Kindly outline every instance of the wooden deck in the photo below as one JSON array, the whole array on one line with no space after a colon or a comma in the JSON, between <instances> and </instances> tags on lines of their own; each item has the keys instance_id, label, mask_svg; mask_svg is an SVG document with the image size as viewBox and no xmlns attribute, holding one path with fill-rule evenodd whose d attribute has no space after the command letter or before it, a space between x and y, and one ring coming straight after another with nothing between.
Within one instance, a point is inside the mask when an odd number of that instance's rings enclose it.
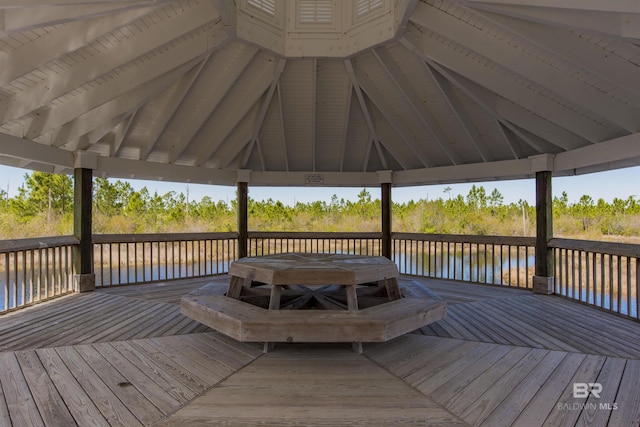
<instances>
[{"instance_id":1,"label":"wooden deck","mask_svg":"<svg viewBox=\"0 0 640 427\"><path fill-rule=\"evenodd\" d=\"M527 291L402 277L401 286L407 295L431 295L448 300L448 318L387 343L365 345L363 355L352 352L347 344L278 344L272 353L262 354L260 345L239 343L179 314L180 296L213 280L199 280L115 288L67 297L0 317L0 425L32 426L113 425L129 426L218 425L411 425L564 426L585 425L638 426L640 422L640 324L553 296L534 295ZM601 397L573 398L573 383L601 383ZM224 283L228 277L212 279Z\"/></svg>"}]
</instances>

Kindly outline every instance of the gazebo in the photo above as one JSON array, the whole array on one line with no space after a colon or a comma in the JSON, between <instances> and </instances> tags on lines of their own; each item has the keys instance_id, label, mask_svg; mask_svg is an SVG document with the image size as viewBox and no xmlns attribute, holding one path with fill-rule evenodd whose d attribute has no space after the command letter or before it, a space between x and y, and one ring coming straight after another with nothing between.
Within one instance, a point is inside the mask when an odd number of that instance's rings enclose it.
<instances>
[{"instance_id":1,"label":"gazebo","mask_svg":"<svg viewBox=\"0 0 640 427\"><path fill-rule=\"evenodd\" d=\"M573 298L582 301L583 282L568 267L589 271L584 287L602 295L599 306L605 308L603 284L596 286L596 276L617 288L617 312L631 319L601 320L604 329L618 325L619 341L589 345L547 337L532 344L524 329L510 331L519 344L548 349L549 353L522 353L536 366L579 366L594 353L606 359L604 367L620 373L616 386L638 400L639 347L631 343L638 335L638 288L640 250L637 245L609 246L553 240L551 178L640 165L640 4L622 0L111 0L1 0L0 5L0 164L75 176L75 236L42 242L5 242L0 248L6 257L6 282L28 265L47 248L66 248L60 276L74 276L73 290L82 292L96 289L95 246L112 244L91 233L92 178L97 176L238 186L238 231L232 235L234 259L251 255L247 215L248 186L380 186L382 198L380 255L393 259L392 187L525 178L536 179L536 241L521 240L513 246L535 246L535 293L556 294L559 278L574 285ZM395 403L413 405L415 420L426 415L416 408L432 408L438 420L455 423L534 421L536 409L544 406L543 397L532 396L535 406L522 406L514 416L483 411L481 403L464 406L453 389L442 391L447 380L475 363L458 346L459 366L449 366L451 377L429 370L429 363L455 347L450 340L470 338L473 328L451 323L451 330L430 329L433 336L401 338L411 353L406 361L387 344L370 348L367 372L404 396ZM228 362L229 373L206 378L201 362L191 362L200 387L189 385L192 394L169 397L150 389L145 392L152 404L136 420L143 424L155 423L243 366L250 366L230 381L238 388L253 369L267 369L279 353L260 358L253 347L231 343L195 325L188 331L205 333L215 344L200 336L188 344L202 353L206 348ZM0 364L25 371L27 362L56 365L60 357L70 370L104 362L93 347L3 355ZM163 351L158 340L117 347L133 365L104 366L101 372L122 375L117 391L139 386L142 353ZM485 329L475 337L491 337L491 344L467 348L478 356L515 352L491 332L497 323L481 316ZM0 419L16 421L22 412L11 405L8 385L16 370L0 375L5 397L0 400ZM71 373L64 369L43 382L62 412L67 391L60 381ZM47 396L34 391L38 380L24 375L44 423L59 416L43 406ZM567 384L603 383L595 368L586 381L567 373L549 388L561 392ZM142 259L163 249L167 260L169 238L156 236L142 243ZM323 366L342 358L346 366L356 366L362 355L333 353L325 348ZM595 390L578 388L585 404L570 416L589 418ZM480 245L502 248L503 240L452 240L454 247ZM637 407L606 415L613 424L640 416ZM420 388L433 375L436 379L420 397L402 385ZM183 359L194 355L179 354L176 338L163 348ZM420 362L409 360L426 346L435 348ZM100 391L80 382L84 393L99 401ZM531 316L543 322L555 302ZM6 352L40 348L6 343ZM123 239L128 257L130 242L138 249L134 236ZM309 360L313 349L293 350ZM83 415L71 409L71 419L80 424ZM452 400L438 400L433 391L440 390ZM108 424L117 421L97 405ZM58 341L66 346L96 341ZM120 421L135 413L135 401ZM492 298L511 290L491 289ZM166 382L174 374L158 369Z\"/></svg>"}]
</instances>

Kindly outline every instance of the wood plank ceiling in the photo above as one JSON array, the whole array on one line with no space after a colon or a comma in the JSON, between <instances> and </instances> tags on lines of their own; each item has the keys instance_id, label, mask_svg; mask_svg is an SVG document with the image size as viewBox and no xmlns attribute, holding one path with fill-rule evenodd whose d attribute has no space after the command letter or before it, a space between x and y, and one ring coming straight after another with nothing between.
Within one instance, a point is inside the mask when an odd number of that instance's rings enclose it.
<instances>
[{"instance_id":1,"label":"wood plank ceiling","mask_svg":"<svg viewBox=\"0 0 640 427\"><path fill-rule=\"evenodd\" d=\"M376 185L385 170L395 186L527 177L537 170L552 169L556 175L582 173L640 164L640 3L618 0L460 0L339 1L175 0L0 0L0 164L68 174L75 167L91 167L96 175L233 185L240 174L254 185L303 185L310 174L328 185ZM354 19L369 12L392 17L395 27L380 30ZM273 29L254 17L273 15L274 22L288 21L292 12L307 26ZM347 20L356 36L340 44Z\"/></svg>"}]
</instances>

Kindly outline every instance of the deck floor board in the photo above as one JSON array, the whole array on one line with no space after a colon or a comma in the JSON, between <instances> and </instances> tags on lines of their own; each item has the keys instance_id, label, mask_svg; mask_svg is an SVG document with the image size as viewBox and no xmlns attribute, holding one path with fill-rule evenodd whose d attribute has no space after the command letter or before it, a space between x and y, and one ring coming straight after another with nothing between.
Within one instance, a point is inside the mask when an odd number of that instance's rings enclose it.
<instances>
[{"instance_id":1,"label":"deck floor board","mask_svg":"<svg viewBox=\"0 0 640 427\"><path fill-rule=\"evenodd\" d=\"M117 287L62 298L7 315L0 324L0 425L107 425L111 426L234 425L423 425L551 426L584 425L637 426L640 421L640 323L557 297L535 295L528 291L403 277L400 282L406 294L447 299L449 317L389 342L365 344L363 354L354 353L347 344L277 344L272 352L264 354L259 343L239 343L180 314L179 297L208 283L218 287L229 279L225 276L214 278ZM600 383L603 388L601 399L572 397L575 382Z\"/></svg>"}]
</instances>

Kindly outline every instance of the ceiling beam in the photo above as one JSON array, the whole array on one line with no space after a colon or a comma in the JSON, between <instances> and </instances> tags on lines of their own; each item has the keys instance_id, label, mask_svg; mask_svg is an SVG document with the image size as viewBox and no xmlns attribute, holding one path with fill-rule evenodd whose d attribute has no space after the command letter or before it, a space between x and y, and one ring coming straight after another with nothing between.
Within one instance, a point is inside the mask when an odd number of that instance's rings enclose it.
<instances>
[{"instance_id":1,"label":"ceiling beam","mask_svg":"<svg viewBox=\"0 0 640 427\"><path fill-rule=\"evenodd\" d=\"M46 35L35 39L19 47L0 56L0 87L8 83L48 62L53 60L69 52L77 50L113 30L139 18L149 13L149 9L140 9L102 17L98 19L89 19L75 22L71 22L48 31ZM4 13L10 13L10 9Z\"/></svg>"},{"instance_id":2,"label":"ceiling beam","mask_svg":"<svg viewBox=\"0 0 640 427\"><path fill-rule=\"evenodd\" d=\"M404 144L412 153L414 159L418 160L423 167L431 167L435 165L424 148L425 148L424 140L423 136L412 133L402 121L397 111L389 105L384 94L379 89L377 84L373 82L367 73L361 72L356 74L359 84L368 97L382 114L387 122L391 125L395 132ZM388 144L384 144L388 150L393 153Z\"/></svg>"},{"instance_id":3,"label":"ceiling beam","mask_svg":"<svg viewBox=\"0 0 640 427\"><path fill-rule=\"evenodd\" d=\"M529 178L533 176L531 161L532 160L528 158L520 159L500 161L488 163L480 163L461 165L447 166L394 172L393 177L394 185L402 186L461 183L467 182L492 181L498 178L509 179L516 179Z\"/></svg>"},{"instance_id":4,"label":"ceiling beam","mask_svg":"<svg viewBox=\"0 0 640 427\"><path fill-rule=\"evenodd\" d=\"M183 100L178 111L166 128L166 132L158 138L158 142L154 148L169 153L169 163L173 163L182 156L207 120L220 104L254 58L258 51L254 47L231 42L228 49L224 49L217 52L210 57L199 74L198 78L191 86L189 92Z\"/></svg>"},{"instance_id":5,"label":"ceiling beam","mask_svg":"<svg viewBox=\"0 0 640 427\"><path fill-rule=\"evenodd\" d=\"M199 76L211 55L208 55L190 70L182 75L182 77L169 89L161 96L154 101L162 105L158 110L153 110L153 122L148 132L140 143L140 158L145 161L149 154L153 149L173 117Z\"/></svg>"},{"instance_id":6,"label":"ceiling beam","mask_svg":"<svg viewBox=\"0 0 640 427\"><path fill-rule=\"evenodd\" d=\"M473 122L469 117L457 94L452 90L451 85L444 77L430 67L427 62L423 62L427 74L435 84L442 96L449 109L458 123L460 128L466 137L469 143L476 151L484 162L486 162L494 160L493 156L487 148L481 138L478 130Z\"/></svg>"},{"instance_id":7,"label":"ceiling beam","mask_svg":"<svg viewBox=\"0 0 640 427\"><path fill-rule=\"evenodd\" d=\"M489 12L482 12L483 16L493 23L543 49L559 56L611 83L620 88L635 98L635 104L640 105L640 82L638 78L639 67L628 60L595 43L575 32L552 26L546 25Z\"/></svg>"},{"instance_id":8,"label":"ceiling beam","mask_svg":"<svg viewBox=\"0 0 640 427\"><path fill-rule=\"evenodd\" d=\"M542 95L539 91L532 89L531 85L524 85L505 77L497 67L462 48L453 49L450 43L424 32L410 25L400 42L431 64L440 64L444 67L454 70L463 77L530 111L534 112L547 120L576 134L592 142L610 139L612 134L619 130L612 129L583 115L561 103Z\"/></svg>"},{"instance_id":9,"label":"ceiling beam","mask_svg":"<svg viewBox=\"0 0 640 427\"><path fill-rule=\"evenodd\" d=\"M596 144L557 154L554 161L554 171L560 171L573 170L583 168L622 161L640 157L640 132L634 134L625 136Z\"/></svg>"},{"instance_id":10,"label":"ceiling beam","mask_svg":"<svg viewBox=\"0 0 640 427\"><path fill-rule=\"evenodd\" d=\"M281 58L278 62L271 84L263 99L262 104L254 122L248 150L243 158L241 167L244 168L249 160L251 152L256 145L258 146L262 168L266 168L259 141L259 133L261 129L268 110L272 102L282 73L286 65L286 60ZM231 159L226 159L227 164ZM224 158L221 163L225 164Z\"/></svg>"},{"instance_id":11,"label":"ceiling beam","mask_svg":"<svg viewBox=\"0 0 640 427\"><path fill-rule=\"evenodd\" d=\"M211 40L211 35L220 34L213 25L209 30L196 32L188 43L174 44L167 48L163 54L154 56L134 67L126 67L119 73L118 78L105 81L89 88L81 94L68 101L57 104L55 107L43 109L36 118L30 119L31 123L28 129L28 135L33 137L57 128L81 115L134 89L138 86L155 79L182 66L193 66L213 49L227 40L226 35L222 32L222 38L212 44L208 44Z\"/></svg>"},{"instance_id":12,"label":"ceiling beam","mask_svg":"<svg viewBox=\"0 0 640 427\"><path fill-rule=\"evenodd\" d=\"M599 0L503 0L464 0L464 2L470 5L490 4L491 5L514 5L530 7L558 9L592 11L605 12L628 13L640 14L640 3L633 0L609 0L605 1Z\"/></svg>"},{"instance_id":13,"label":"ceiling beam","mask_svg":"<svg viewBox=\"0 0 640 427\"><path fill-rule=\"evenodd\" d=\"M175 46L180 45L182 50L197 50L202 54L208 49L209 37L209 31L202 31L204 26L216 19L216 13L209 3L203 3L210 7L192 7L187 9L182 13L158 22L146 30L130 36L125 40L127 48L120 48L114 46L97 54L90 59L76 64L69 69L21 91L0 103L0 123L5 123L23 116L41 107L81 86L98 78L123 65L131 62L157 48L163 47L164 51L155 55L150 61L155 62L167 55L166 51L176 50ZM175 64L167 61L160 69L167 69L174 68ZM189 34L189 43L180 43L177 39ZM194 34L194 28L200 28L200 37ZM204 37L201 44L194 40ZM215 28L221 32L222 24ZM217 38L227 37L224 33ZM121 74L117 80L123 79ZM179 42L172 44L174 40ZM134 66L128 68L138 68Z\"/></svg>"},{"instance_id":14,"label":"ceiling beam","mask_svg":"<svg viewBox=\"0 0 640 427\"><path fill-rule=\"evenodd\" d=\"M241 119L236 122L234 127L219 147L207 161L205 165L211 165L212 167L225 169L229 168L234 169L244 169L246 165L244 159L245 155L248 163L251 152L247 149L253 147L255 142L251 137L253 130L252 124L255 123L260 107L260 103L256 102L253 106Z\"/></svg>"},{"instance_id":15,"label":"ceiling beam","mask_svg":"<svg viewBox=\"0 0 640 427\"><path fill-rule=\"evenodd\" d=\"M347 139L349 128L352 101L354 92L353 84L350 77L348 90L347 101L343 121L343 128L342 135L340 143L340 161L339 170L342 171L344 170L345 155L346 151Z\"/></svg>"},{"instance_id":16,"label":"ceiling beam","mask_svg":"<svg viewBox=\"0 0 640 427\"><path fill-rule=\"evenodd\" d=\"M53 147L48 146L28 140L4 133L0 133L0 153L7 156L46 164L72 168L74 156L72 152Z\"/></svg>"},{"instance_id":17,"label":"ceiling beam","mask_svg":"<svg viewBox=\"0 0 640 427\"><path fill-rule=\"evenodd\" d=\"M32 7L8 9L0 9L0 35L6 35L35 29L43 27L64 24L69 25L75 22L86 20L92 20L96 26L100 26L98 18L108 21L108 15L117 15L122 17L129 13L133 16L137 15L148 14L158 9L158 5L139 4L114 2L110 4L81 6ZM48 39L52 34L58 30L54 30L46 34ZM49 48L56 49L56 45L51 43ZM121 25L131 20L125 18L125 21L121 21ZM76 37L83 33L77 32ZM68 31L63 28L63 32Z\"/></svg>"},{"instance_id":18,"label":"ceiling beam","mask_svg":"<svg viewBox=\"0 0 640 427\"><path fill-rule=\"evenodd\" d=\"M394 84L413 111L414 115L436 142L440 148L446 155L452 164L458 164L462 163L462 159L450 143L449 139L442 130L441 127L433 115L417 97L415 90L405 76L405 74L390 55L382 48L377 48L372 50L373 55L377 59L379 64L385 71L388 77L392 80Z\"/></svg>"},{"instance_id":19,"label":"ceiling beam","mask_svg":"<svg viewBox=\"0 0 640 427\"><path fill-rule=\"evenodd\" d=\"M115 2L112 0L2 0L0 3L0 8L17 8L26 7L49 6L74 6L76 7L86 5L107 5ZM171 2L176 0L117 0L117 3L126 4L135 4L147 6L151 6Z\"/></svg>"},{"instance_id":20,"label":"ceiling beam","mask_svg":"<svg viewBox=\"0 0 640 427\"><path fill-rule=\"evenodd\" d=\"M225 143L225 139L232 131L236 125L254 106L268 89L272 81L277 63L270 57L259 55L247 68L241 75L210 117L199 130L183 154L188 159L195 159L198 166L209 160L219 147ZM243 102L237 102L240 98Z\"/></svg>"},{"instance_id":21,"label":"ceiling beam","mask_svg":"<svg viewBox=\"0 0 640 427\"><path fill-rule=\"evenodd\" d=\"M527 6L477 3L467 5L477 10L485 10L526 20L537 22L556 27L584 32L597 33L610 37L634 41L640 38L640 14L634 13L620 13L589 11L565 9L544 8L532 6Z\"/></svg>"},{"instance_id":22,"label":"ceiling beam","mask_svg":"<svg viewBox=\"0 0 640 427\"><path fill-rule=\"evenodd\" d=\"M74 151L77 147L81 146L79 139L85 134L117 117L130 114L163 91L181 77L187 69L192 68L192 64L188 64L153 80L145 83L95 108L88 111L59 127L40 135L31 134L27 132L26 137L42 143Z\"/></svg>"},{"instance_id":23,"label":"ceiling beam","mask_svg":"<svg viewBox=\"0 0 640 427\"><path fill-rule=\"evenodd\" d=\"M281 147L282 151L282 156L284 160L285 164L285 171L288 172L290 171L290 166L288 157L287 142L285 127L284 118L284 111L283 106L282 91L280 86L280 82L278 82L277 87L277 95L279 115L280 120L279 121L281 135L282 145Z\"/></svg>"},{"instance_id":24,"label":"ceiling beam","mask_svg":"<svg viewBox=\"0 0 640 427\"><path fill-rule=\"evenodd\" d=\"M376 146L380 160L383 164L385 170L388 168L386 160L382 152L379 148L378 143L379 139L370 113L365 102L361 87L360 86L354 71L352 63L350 59L346 59L344 62L345 68L350 78L352 86L357 98L362 112L368 127L370 137ZM363 171L366 171L366 158Z\"/></svg>"},{"instance_id":25,"label":"ceiling beam","mask_svg":"<svg viewBox=\"0 0 640 427\"><path fill-rule=\"evenodd\" d=\"M310 132L311 152L311 162L312 170L316 171L317 167L316 162L316 134L317 112L317 74L318 70L317 65L317 58L312 58L311 96L311 120L309 132Z\"/></svg>"},{"instance_id":26,"label":"ceiling beam","mask_svg":"<svg viewBox=\"0 0 640 427\"><path fill-rule=\"evenodd\" d=\"M524 53L520 47L510 42L510 38L498 37L483 28L482 22L472 26L452 14L452 10L445 12L435 7L420 2L410 20L422 27L441 35L489 59L504 68L567 100L583 109L588 110L607 121L630 132L640 131L640 110L626 104L579 80L534 56ZM460 8L461 14L466 9Z\"/></svg>"}]
</instances>

